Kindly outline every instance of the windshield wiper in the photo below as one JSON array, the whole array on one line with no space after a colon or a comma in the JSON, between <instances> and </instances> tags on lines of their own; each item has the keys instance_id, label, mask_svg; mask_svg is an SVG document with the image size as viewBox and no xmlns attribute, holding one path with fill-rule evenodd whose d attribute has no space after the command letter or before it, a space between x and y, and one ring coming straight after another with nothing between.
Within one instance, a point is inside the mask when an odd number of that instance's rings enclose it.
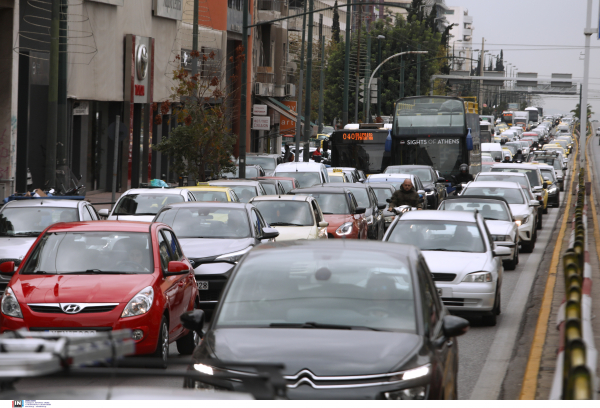
<instances>
[{"instance_id":1,"label":"windshield wiper","mask_svg":"<svg viewBox=\"0 0 600 408\"><path fill-rule=\"evenodd\" d=\"M70 274L109 274L113 275L122 274L135 274L136 272L115 271L105 271L98 269L87 269L89 270L73 272L63 273L61 273L65 275Z\"/></svg>"},{"instance_id":2,"label":"windshield wiper","mask_svg":"<svg viewBox=\"0 0 600 408\"><path fill-rule=\"evenodd\" d=\"M273 223L270 223L271 226L303 226L305 225L295 223L277 222Z\"/></svg>"},{"instance_id":3,"label":"windshield wiper","mask_svg":"<svg viewBox=\"0 0 600 408\"><path fill-rule=\"evenodd\" d=\"M322 212L322 214L333 214L333 212Z\"/></svg>"},{"instance_id":4,"label":"windshield wiper","mask_svg":"<svg viewBox=\"0 0 600 408\"><path fill-rule=\"evenodd\" d=\"M29 231L25 232L20 232L16 233L13 235L11 236L27 236L25 237L39 236L41 233L41 231Z\"/></svg>"},{"instance_id":5,"label":"windshield wiper","mask_svg":"<svg viewBox=\"0 0 600 408\"><path fill-rule=\"evenodd\" d=\"M341 325L331 324L312 322L306 322L304 323L271 323L268 327L279 328L312 328L323 329L346 330L362 330L381 331L383 330L364 326L357 326Z\"/></svg>"}]
</instances>

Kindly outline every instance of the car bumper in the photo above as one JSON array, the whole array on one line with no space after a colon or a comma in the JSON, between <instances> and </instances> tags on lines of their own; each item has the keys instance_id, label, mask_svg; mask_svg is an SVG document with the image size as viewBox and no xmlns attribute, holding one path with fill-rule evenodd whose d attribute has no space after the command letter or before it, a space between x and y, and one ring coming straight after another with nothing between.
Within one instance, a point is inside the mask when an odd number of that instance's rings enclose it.
<instances>
[{"instance_id":1,"label":"car bumper","mask_svg":"<svg viewBox=\"0 0 600 408\"><path fill-rule=\"evenodd\" d=\"M527 223L522 225L518 227L519 237L520 241L527 241L527 242L531 240L533 236L535 226L531 219Z\"/></svg>"},{"instance_id":2,"label":"car bumper","mask_svg":"<svg viewBox=\"0 0 600 408\"><path fill-rule=\"evenodd\" d=\"M31 311L27 305L20 304L24 318L17 318L1 315L0 333L22 329L41 332L52 330L84 330L111 331L123 329L142 330L144 334L143 338L135 342L135 355L152 354L156 349L159 333L159 328L162 316L162 309L157 307L152 308L148 313L139 316L124 318L119 317L127 303L121 303L109 312L91 313L71 315L60 313L40 313Z\"/></svg>"},{"instance_id":3,"label":"car bumper","mask_svg":"<svg viewBox=\"0 0 600 408\"><path fill-rule=\"evenodd\" d=\"M441 289L441 296L442 301L447 308L454 312L488 312L492 310L494 306L497 282L476 283L472 282L461 282L457 284L452 284L440 282L435 282L438 289Z\"/></svg>"}]
</instances>

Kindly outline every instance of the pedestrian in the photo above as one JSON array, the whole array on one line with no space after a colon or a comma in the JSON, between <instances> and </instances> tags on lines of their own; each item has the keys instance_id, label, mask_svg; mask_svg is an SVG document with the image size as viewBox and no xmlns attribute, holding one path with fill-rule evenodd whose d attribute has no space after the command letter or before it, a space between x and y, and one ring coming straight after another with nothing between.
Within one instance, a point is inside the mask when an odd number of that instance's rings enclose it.
<instances>
[{"instance_id":1,"label":"pedestrian","mask_svg":"<svg viewBox=\"0 0 600 408\"><path fill-rule=\"evenodd\" d=\"M320 153L320 149L318 146L317 148L313 153L313 159L314 157L315 156L322 156L321 151Z\"/></svg>"},{"instance_id":2,"label":"pedestrian","mask_svg":"<svg viewBox=\"0 0 600 408\"><path fill-rule=\"evenodd\" d=\"M285 147L284 157L283 162L293 162L294 160L294 155L290 150L289 145L286 144Z\"/></svg>"}]
</instances>

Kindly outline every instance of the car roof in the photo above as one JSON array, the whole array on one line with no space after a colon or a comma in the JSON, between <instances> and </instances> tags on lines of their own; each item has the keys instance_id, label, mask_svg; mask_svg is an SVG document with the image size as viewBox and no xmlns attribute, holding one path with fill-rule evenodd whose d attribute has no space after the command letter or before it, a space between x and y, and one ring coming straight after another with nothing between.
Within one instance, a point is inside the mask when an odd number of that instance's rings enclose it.
<instances>
[{"instance_id":1,"label":"car roof","mask_svg":"<svg viewBox=\"0 0 600 408\"><path fill-rule=\"evenodd\" d=\"M126 191L123 195L138 194L155 194L178 195L184 195L182 194L188 190L184 187L185 188L137 188L131 189Z\"/></svg>"},{"instance_id":2,"label":"car roof","mask_svg":"<svg viewBox=\"0 0 600 408\"><path fill-rule=\"evenodd\" d=\"M35 198L36 199L18 200L9 201L3 208L11 208L16 207L20 208L27 207L49 207L72 208L78 208L79 204L85 201L81 200L61 199L42 198L40 199Z\"/></svg>"},{"instance_id":3,"label":"car roof","mask_svg":"<svg viewBox=\"0 0 600 408\"><path fill-rule=\"evenodd\" d=\"M528 170L532 168L527 165L528 164L513 163L497 163L493 165L493 168L506 168L521 169Z\"/></svg>"},{"instance_id":4,"label":"car roof","mask_svg":"<svg viewBox=\"0 0 600 408\"><path fill-rule=\"evenodd\" d=\"M392 165L387 167L388 168L399 168L416 169L421 168L428 169L432 169L432 166L424 165Z\"/></svg>"},{"instance_id":5,"label":"car roof","mask_svg":"<svg viewBox=\"0 0 600 408\"><path fill-rule=\"evenodd\" d=\"M399 221L400 222L407 220L429 220L452 221L458 221L475 223L476 219L473 212L467 211L445 211L409 211L403 214Z\"/></svg>"},{"instance_id":6,"label":"car roof","mask_svg":"<svg viewBox=\"0 0 600 408\"><path fill-rule=\"evenodd\" d=\"M500 188L521 189L521 185L515 182L490 181L473 181L468 184L467 189L473 187L481 187Z\"/></svg>"},{"instance_id":7,"label":"car roof","mask_svg":"<svg viewBox=\"0 0 600 408\"><path fill-rule=\"evenodd\" d=\"M103 220L101 221L84 221L80 222L58 223L52 225L48 228L47 232L61 232L94 231L137 232L149 232L152 224L151 222L130 221L123 221Z\"/></svg>"},{"instance_id":8,"label":"car roof","mask_svg":"<svg viewBox=\"0 0 600 408\"><path fill-rule=\"evenodd\" d=\"M287 163L282 163L277 166L275 170L275 174L279 171L283 171L287 172L292 171L300 171L319 172L325 166L321 163L309 162L289 162Z\"/></svg>"},{"instance_id":9,"label":"car roof","mask_svg":"<svg viewBox=\"0 0 600 408\"><path fill-rule=\"evenodd\" d=\"M373 183L371 184L373 185L369 184L373 189L385 189L383 188L390 189L395 189L394 185L387 183Z\"/></svg>"},{"instance_id":10,"label":"car roof","mask_svg":"<svg viewBox=\"0 0 600 408\"><path fill-rule=\"evenodd\" d=\"M290 241L270 242L259 245L252 250L248 256L250 257L263 251L285 251L291 248L297 249L299 254L303 254L303 249L323 249L333 254L345 249L363 251L371 253L379 253L383 252L393 254L401 254L407 257L410 261L415 262L419 260L421 251L416 247L412 245L377 241L361 240L335 239L327 240L302 240Z\"/></svg>"},{"instance_id":11,"label":"car roof","mask_svg":"<svg viewBox=\"0 0 600 408\"><path fill-rule=\"evenodd\" d=\"M297 188L290 191L295 194L310 193L325 193L340 194L344 194L350 191L343 187L332 187L320 185L316 186L313 186L305 188ZM343 184L348 184L346 183L340 183Z\"/></svg>"},{"instance_id":12,"label":"car roof","mask_svg":"<svg viewBox=\"0 0 600 408\"><path fill-rule=\"evenodd\" d=\"M221 186L201 185L199 186L190 186L186 188L190 191L200 191L204 190L213 191L218 191L227 192L231 190L229 187ZM180 188L182 187L177 187Z\"/></svg>"},{"instance_id":13,"label":"car roof","mask_svg":"<svg viewBox=\"0 0 600 408\"><path fill-rule=\"evenodd\" d=\"M491 196L479 195L470 195L466 196L449 196L444 199L444 201L448 200L455 201L461 201L459 200L468 201L482 200L491 201L501 201L508 205L509 204L504 198L500 197Z\"/></svg>"},{"instance_id":14,"label":"car roof","mask_svg":"<svg viewBox=\"0 0 600 408\"><path fill-rule=\"evenodd\" d=\"M380 179L386 179L386 180L390 179L390 181L403 181L408 178L412 179L413 178L417 176L410 174L395 173L397 174L385 174L381 173L383 174L373 174L368 176L367 181L371 180Z\"/></svg>"},{"instance_id":15,"label":"car roof","mask_svg":"<svg viewBox=\"0 0 600 408\"><path fill-rule=\"evenodd\" d=\"M315 199L310 196L304 196L300 194L291 195L285 194L287 195L270 195L258 196L254 197L250 200L251 202L260 201L309 201Z\"/></svg>"},{"instance_id":16,"label":"car roof","mask_svg":"<svg viewBox=\"0 0 600 408\"><path fill-rule=\"evenodd\" d=\"M209 185L214 186L219 186L220 184L227 185L253 186L257 186L260 184L259 181L254 180L240 179L228 179L226 180L217 180L211 181L210 180Z\"/></svg>"},{"instance_id":17,"label":"car roof","mask_svg":"<svg viewBox=\"0 0 600 408\"><path fill-rule=\"evenodd\" d=\"M287 180L291 181L296 180L294 177L290 177L274 176L262 176L255 179L259 181L262 180Z\"/></svg>"},{"instance_id":18,"label":"car roof","mask_svg":"<svg viewBox=\"0 0 600 408\"><path fill-rule=\"evenodd\" d=\"M248 152L247 151L246 156L254 156L271 157L276 159L281 156L277 154L261 153L256 153Z\"/></svg>"},{"instance_id":19,"label":"car roof","mask_svg":"<svg viewBox=\"0 0 600 408\"><path fill-rule=\"evenodd\" d=\"M499 174L499 172L482 172L478 173L477 177L484 175L489 175L498 176ZM518 173L514 172L516 173L509 173L509 175L517 175L517 177L522 177L527 178L527 175L524 173Z\"/></svg>"},{"instance_id":20,"label":"car roof","mask_svg":"<svg viewBox=\"0 0 600 408\"><path fill-rule=\"evenodd\" d=\"M341 187L352 188L360 188L367 189L371 186L369 184L359 183L346 183L333 182L329 183L325 183L321 185L324 186Z\"/></svg>"},{"instance_id":21,"label":"car roof","mask_svg":"<svg viewBox=\"0 0 600 408\"><path fill-rule=\"evenodd\" d=\"M182 202L169 204L162 207L162 209L169 207L173 208L178 207L192 208L209 207L237 208L241 209L245 209L253 206L247 203L227 202L214 202L212 201L208 202L204 202L193 201L189 202Z\"/></svg>"}]
</instances>

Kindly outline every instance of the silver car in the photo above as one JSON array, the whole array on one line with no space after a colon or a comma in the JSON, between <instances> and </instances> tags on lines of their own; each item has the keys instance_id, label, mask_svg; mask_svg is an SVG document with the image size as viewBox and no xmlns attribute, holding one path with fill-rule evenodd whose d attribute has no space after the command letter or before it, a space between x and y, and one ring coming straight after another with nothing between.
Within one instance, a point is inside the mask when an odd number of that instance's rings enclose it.
<instances>
[{"instance_id":1,"label":"silver car","mask_svg":"<svg viewBox=\"0 0 600 408\"><path fill-rule=\"evenodd\" d=\"M525 193L521 186L515 182L502 182L476 181L470 183L464 190L462 194L464 197L472 195L479 196L486 196L492 198L503 198L508 203L518 228L522 252L529 253L533 251L537 238L537 207L541 204L536 200L530 200Z\"/></svg>"},{"instance_id":2,"label":"silver car","mask_svg":"<svg viewBox=\"0 0 600 408\"><path fill-rule=\"evenodd\" d=\"M501 257L511 254L510 248L498 246L490 239L490 234L483 218L479 212L451 211L410 211L394 221L386 233L383 241L416 245L420 249L432 274L439 294L445 306L454 313L481 316L484 324L492 326L496 324L496 319L501 310L501 288L503 273Z\"/></svg>"},{"instance_id":3,"label":"silver car","mask_svg":"<svg viewBox=\"0 0 600 408\"><path fill-rule=\"evenodd\" d=\"M92 221L100 220L98 214L90 203L82 200L60 199L54 199L46 198L11 201L4 205L0 211L0 263L13 261L17 267L23 258L42 231L52 224L59 222ZM0 275L0 293L3 293L11 276Z\"/></svg>"},{"instance_id":4,"label":"silver car","mask_svg":"<svg viewBox=\"0 0 600 408\"><path fill-rule=\"evenodd\" d=\"M104 209L99 211L100 216L106 217L109 220L152 222L156 215L164 206L180 202L196 201L195 197L188 189L172 188L139 188L125 191L116 203L112 210Z\"/></svg>"},{"instance_id":5,"label":"silver car","mask_svg":"<svg viewBox=\"0 0 600 408\"><path fill-rule=\"evenodd\" d=\"M464 211L478 211L483 217L491 235L492 239L497 246L503 246L508 248L512 251L510 255L502 257L504 267L508 270L514 270L519 262L519 238L518 229L513 217L509 204L503 198L492 198L485 196L480 197L476 196L460 196L456 197L450 197L441 203L438 210Z\"/></svg>"}]
</instances>

